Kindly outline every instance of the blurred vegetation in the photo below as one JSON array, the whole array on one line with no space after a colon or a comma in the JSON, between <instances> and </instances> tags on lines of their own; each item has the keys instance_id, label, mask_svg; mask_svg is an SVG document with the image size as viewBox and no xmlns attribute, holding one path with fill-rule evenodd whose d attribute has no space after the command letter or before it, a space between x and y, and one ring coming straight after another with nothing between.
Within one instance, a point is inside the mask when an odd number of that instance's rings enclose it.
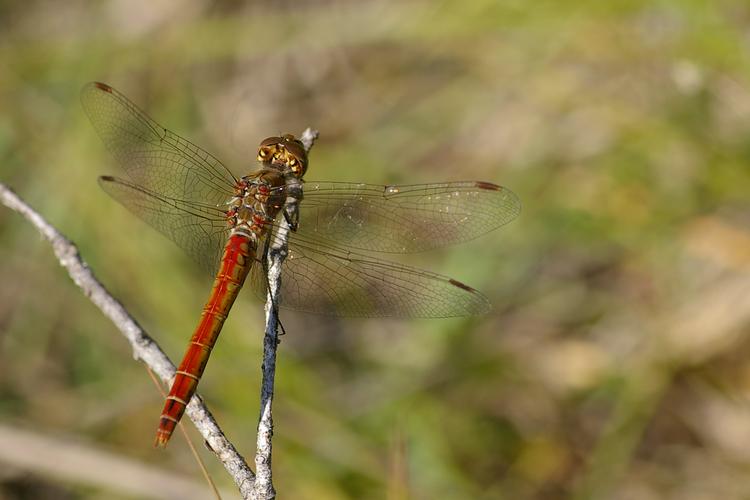
<instances>
[{"instance_id":1,"label":"blurred vegetation","mask_svg":"<svg viewBox=\"0 0 750 500\"><path fill-rule=\"evenodd\" d=\"M281 498L480 498L737 499L750 497L750 101L750 3L737 1L451 1L181 2L0 2L0 177L75 242L97 274L172 357L179 358L211 284L181 251L98 190L96 176L118 170L83 114L77 96L83 83L98 79L117 87L164 125L212 151L238 174L252 167L256 144L267 135L316 127L322 134L312 153L308 179L393 183L477 179L506 184L522 198L525 210L514 224L466 245L418 256L409 261L465 281L486 292L496 308L489 316L474 319L401 322L340 320L287 313L277 375L274 481ZM133 362L126 342L74 286L32 228L13 213L0 209L0 424L74 440L201 480L180 437L164 453L150 447L162 400L140 364ZM199 389L244 456L252 457L258 408L263 307L246 293L229 319ZM0 473L0 498L121 498L123 493L25 471L12 463ZM221 466L206 451L207 463L220 486L233 489Z\"/></svg>"}]
</instances>

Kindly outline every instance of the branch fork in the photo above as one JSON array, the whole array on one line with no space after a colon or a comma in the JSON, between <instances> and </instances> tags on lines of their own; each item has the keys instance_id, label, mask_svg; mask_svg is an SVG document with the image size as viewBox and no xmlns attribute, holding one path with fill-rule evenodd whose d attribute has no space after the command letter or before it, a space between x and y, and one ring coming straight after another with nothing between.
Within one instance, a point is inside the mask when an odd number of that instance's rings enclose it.
<instances>
[{"instance_id":1,"label":"branch fork","mask_svg":"<svg viewBox=\"0 0 750 500\"><path fill-rule=\"evenodd\" d=\"M281 283L281 267L287 254L288 233L289 229L286 220L282 220L273 245L268 254L269 286L266 308L266 320L262 369L261 404L255 462L257 474L252 471L245 460L225 435L199 395L194 395L186 409L186 414L194 424L211 450L221 462L234 481L243 499L270 499L276 496L271 480L271 457L273 426L272 415L272 405L278 332L278 313L276 309ZM143 362L166 384L173 379L176 370L175 366L156 342L109 292L99 280L81 256L76 246L4 184L0 183L0 203L25 217L51 245L59 262L67 271L72 280L82 291L120 331L131 346L134 358ZM307 128L300 138L308 152L318 135L317 131Z\"/></svg>"}]
</instances>

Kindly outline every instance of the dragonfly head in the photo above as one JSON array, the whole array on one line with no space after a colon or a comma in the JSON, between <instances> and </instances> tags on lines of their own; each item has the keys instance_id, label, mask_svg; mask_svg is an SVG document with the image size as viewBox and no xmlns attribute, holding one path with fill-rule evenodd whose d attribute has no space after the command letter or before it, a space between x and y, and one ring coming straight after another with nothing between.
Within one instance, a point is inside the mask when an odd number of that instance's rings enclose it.
<instances>
[{"instance_id":1,"label":"dragonfly head","mask_svg":"<svg viewBox=\"0 0 750 500\"><path fill-rule=\"evenodd\" d=\"M263 140L259 147L257 160L263 164L291 172L295 177L300 178L305 174L308 164L307 154L302 143L291 134L286 134L280 137L270 137Z\"/></svg>"}]
</instances>

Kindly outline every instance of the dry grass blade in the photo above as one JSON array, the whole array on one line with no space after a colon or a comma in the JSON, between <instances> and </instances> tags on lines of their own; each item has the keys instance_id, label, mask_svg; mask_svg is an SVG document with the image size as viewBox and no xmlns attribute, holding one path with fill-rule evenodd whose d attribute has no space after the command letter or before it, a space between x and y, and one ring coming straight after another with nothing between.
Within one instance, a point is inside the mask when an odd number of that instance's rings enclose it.
<instances>
[{"instance_id":1,"label":"dry grass blade","mask_svg":"<svg viewBox=\"0 0 750 500\"><path fill-rule=\"evenodd\" d=\"M79 483L122 495L145 498L198 500L206 498L210 493L204 486L189 479L177 476L173 472L159 468L83 444L44 435L5 425L0 425L0 462L35 474L54 477L64 481Z\"/></svg>"},{"instance_id":2,"label":"dry grass blade","mask_svg":"<svg viewBox=\"0 0 750 500\"><path fill-rule=\"evenodd\" d=\"M182 422L178 422L178 426L194 458L200 469L203 476L213 493L216 499L221 500L221 496L216 485L211 477L209 472L206 467L204 462L198 453L186 429ZM167 395L164 388L150 368L147 367L147 372L163 399Z\"/></svg>"}]
</instances>

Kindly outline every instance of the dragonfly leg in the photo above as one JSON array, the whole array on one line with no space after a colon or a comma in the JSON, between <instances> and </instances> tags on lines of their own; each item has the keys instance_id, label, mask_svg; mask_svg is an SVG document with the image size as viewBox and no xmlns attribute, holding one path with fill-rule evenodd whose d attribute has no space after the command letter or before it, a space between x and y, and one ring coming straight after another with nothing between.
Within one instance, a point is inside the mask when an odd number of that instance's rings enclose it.
<instances>
[{"instance_id":1,"label":"dragonfly leg","mask_svg":"<svg viewBox=\"0 0 750 500\"><path fill-rule=\"evenodd\" d=\"M284 210L283 214L285 219L288 226L291 231L296 232L298 227L298 211L292 211Z\"/></svg>"},{"instance_id":2,"label":"dragonfly leg","mask_svg":"<svg viewBox=\"0 0 750 500\"><path fill-rule=\"evenodd\" d=\"M284 218L289 228L292 232L296 232L298 227L299 217L299 204L303 197L302 185L299 179L293 178L287 178L287 188L285 205L283 211Z\"/></svg>"}]
</instances>

